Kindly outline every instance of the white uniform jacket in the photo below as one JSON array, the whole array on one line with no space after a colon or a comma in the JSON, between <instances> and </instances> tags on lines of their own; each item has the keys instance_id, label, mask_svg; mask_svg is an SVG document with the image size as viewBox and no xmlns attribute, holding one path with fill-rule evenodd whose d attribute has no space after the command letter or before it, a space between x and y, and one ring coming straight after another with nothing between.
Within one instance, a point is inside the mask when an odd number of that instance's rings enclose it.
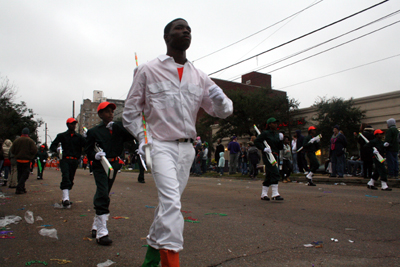
<instances>
[{"instance_id":1,"label":"white uniform jacket","mask_svg":"<svg viewBox=\"0 0 400 267\"><path fill-rule=\"evenodd\" d=\"M195 123L198 112L201 106L208 114L221 118L225 118L232 114L233 110L233 103L225 94L225 98L220 105L215 105L209 97L209 88L216 85L205 73L195 68L191 62L187 61L184 66L181 82L177 70L177 65L172 57L166 55L162 55L157 58L136 68L134 72L133 82L127 97L123 114L123 123L125 128L133 135L137 138L139 134L143 132L142 112L143 110L147 124L147 130L150 136L161 141L172 141L181 138L191 138L195 139L196 135Z\"/></svg>"}]
</instances>

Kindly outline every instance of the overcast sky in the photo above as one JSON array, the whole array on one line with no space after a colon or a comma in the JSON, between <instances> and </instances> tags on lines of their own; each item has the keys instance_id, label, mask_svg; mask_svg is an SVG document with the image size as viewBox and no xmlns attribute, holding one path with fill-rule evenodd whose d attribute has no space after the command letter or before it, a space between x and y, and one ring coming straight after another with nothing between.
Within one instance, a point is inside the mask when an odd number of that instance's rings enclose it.
<instances>
[{"instance_id":1,"label":"overcast sky","mask_svg":"<svg viewBox=\"0 0 400 267\"><path fill-rule=\"evenodd\" d=\"M246 1L242 0L140 1L100 1L70 0L66 1L0 0L0 77L7 77L17 90L16 102L25 101L34 112L47 123L48 133L53 140L58 133L66 130L65 122L72 114L72 101L76 103L75 116L84 98L92 99L93 90L102 90L107 98L125 99L131 84L135 63L134 52L138 55L139 64L150 60L166 52L163 36L163 28L170 21L178 17L186 18L192 29L192 44L186 55L199 68L209 74L242 60L263 52L343 18L380 2L380 0L273 0ZM286 91L289 97L299 100L301 108L312 106L318 96L350 98L356 98L399 90L400 82L400 22L329 51L323 51L366 34L400 20L400 15L395 15L260 71L272 74L272 85L274 89ZM391 0L363 13L284 46L263 54L255 58L211 76L220 79L240 81L239 76L331 39L387 15L400 9L400 0ZM310 8L237 44L204 58L200 58L227 46L278 22L312 5ZM44 125L39 130L39 135L44 143ZM300 62L284 68L275 70L300 60ZM322 53L306 60L301 60L320 52Z\"/></svg>"}]
</instances>

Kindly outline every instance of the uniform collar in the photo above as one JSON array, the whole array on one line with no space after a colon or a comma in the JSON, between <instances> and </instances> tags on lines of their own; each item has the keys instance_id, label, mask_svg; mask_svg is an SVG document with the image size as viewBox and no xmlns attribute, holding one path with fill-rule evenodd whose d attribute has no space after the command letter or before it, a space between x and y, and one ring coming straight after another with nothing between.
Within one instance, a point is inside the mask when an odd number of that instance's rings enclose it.
<instances>
[{"instance_id":1,"label":"uniform collar","mask_svg":"<svg viewBox=\"0 0 400 267\"><path fill-rule=\"evenodd\" d=\"M173 58L173 57L166 55L162 55L158 56L158 59L162 62L166 61L167 60L173 60L171 61L175 62ZM187 59L187 60L185 64L186 66L186 63L191 64L192 66L192 62Z\"/></svg>"}]
</instances>

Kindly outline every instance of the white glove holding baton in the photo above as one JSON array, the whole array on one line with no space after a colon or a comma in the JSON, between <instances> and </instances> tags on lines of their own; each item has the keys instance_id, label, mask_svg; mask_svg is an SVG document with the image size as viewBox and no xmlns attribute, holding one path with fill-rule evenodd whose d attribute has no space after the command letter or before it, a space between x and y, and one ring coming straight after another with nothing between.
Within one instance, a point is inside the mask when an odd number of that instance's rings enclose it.
<instances>
[{"instance_id":1,"label":"white glove holding baton","mask_svg":"<svg viewBox=\"0 0 400 267\"><path fill-rule=\"evenodd\" d=\"M374 149L373 152L375 155L379 154L379 151L376 149Z\"/></svg>"},{"instance_id":2,"label":"white glove holding baton","mask_svg":"<svg viewBox=\"0 0 400 267\"><path fill-rule=\"evenodd\" d=\"M220 104L222 103L225 97L225 96L221 88L216 85L214 85L209 88L209 96L212 101Z\"/></svg>"},{"instance_id":3,"label":"white glove holding baton","mask_svg":"<svg viewBox=\"0 0 400 267\"><path fill-rule=\"evenodd\" d=\"M388 147L390 144L387 142L385 142L384 145L384 147Z\"/></svg>"},{"instance_id":4,"label":"white glove holding baton","mask_svg":"<svg viewBox=\"0 0 400 267\"><path fill-rule=\"evenodd\" d=\"M153 145L153 141L151 137L148 136L147 139L148 143L146 145L145 142L144 133L140 133L138 137L139 141L139 146L137 150L137 153L144 157L145 155L145 150L144 150L146 146L151 146Z\"/></svg>"},{"instance_id":5,"label":"white glove holding baton","mask_svg":"<svg viewBox=\"0 0 400 267\"><path fill-rule=\"evenodd\" d=\"M95 159L97 160L101 160L101 157L104 156L105 158L106 154L106 153L102 151L101 152L97 152L95 155Z\"/></svg>"},{"instance_id":6,"label":"white glove holding baton","mask_svg":"<svg viewBox=\"0 0 400 267\"><path fill-rule=\"evenodd\" d=\"M272 151L270 147L266 147L265 149L264 147L264 152L267 153L272 153Z\"/></svg>"}]
</instances>

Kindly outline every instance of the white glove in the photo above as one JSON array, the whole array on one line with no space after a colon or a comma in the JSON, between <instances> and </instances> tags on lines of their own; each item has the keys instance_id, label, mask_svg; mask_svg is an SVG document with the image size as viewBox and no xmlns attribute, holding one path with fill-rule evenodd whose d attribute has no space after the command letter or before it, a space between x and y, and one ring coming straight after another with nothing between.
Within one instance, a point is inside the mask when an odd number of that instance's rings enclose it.
<instances>
[{"instance_id":1,"label":"white glove","mask_svg":"<svg viewBox=\"0 0 400 267\"><path fill-rule=\"evenodd\" d=\"M315 138L311 138L313 139L309 139L311 140L308 142L313 143L315 142Z\"/></svg>"},{"instance_id":2,"label":"white glove","mask_svg":"<svg viewBox=\"0 0 400 267\"><path fill-rule=\"evenodd\" d=\"M98 151L95 155L95 159L98 160L100 160L102 156L106 156L106 153L103 151L99 152Z\"/></svg>"},{"instance_id":3,"label":"white glove","mask_svg":"<svg viewBox=\"0 0 400 267\"><path fill-rule=\"evenodd\" d=\"M317 143L320 142L321 139L320 138L316 138L316 141Z\"/></svg>"},{"instance_id":4,"label":"white glove","mask_svg":"<svg viewBox=\"0 0 400 267\"><path fill-rule=\"evenodd\" d=\"M263 152L270 153L272 152L271 148L267 147L263 150L265 151Z\"/></svg>"},{"instance_id":5,"label":"white glove","mask_svg":"<svg viewBox=\"0 0 400 267\"><path fill-rule=\"evenodd\" d=\"M46 163L46 160L43 160L44 163Z\"/></svg>"},{"instance_id":6,"label":"white glove","mask_svg":"<svg viewBox=\"0 0 400 267\"><path fill-rule=\"evenodd\" d=\"M221 88L220 88L216 85L214 85L209 88L209 95L210 99L214 102L216 102L220 104L222 103L225 97L225 96Z\"/></svg>"},{"instance_id":7,"label":"white glove","mask_svg":"<svg viewBox=\"0 0 400 267\"><path fill-rule=\"evenodd\" d=\"M379 151L376 149L374 149L373 153L377 155L378 153L379 155Z\"/></svg>"},{"instance_id":8,"label":"white glove","mask_svg":"<svg viewBox=\"0 0 400 267\"><path fill-rule=\"evenodd\" d=\"M84 131L83 130L82 136L85 138L87 138L87 133Z\"/></svg>"},{"instance_id":9,"label":"white glove","mask_svg":"<svg viewBox=\"0 0 400 267\"><path fill-rule=\"evenodd\" d=\"M384 147L388 147L390 144L387 142L385 142L384 145Z\"/></svg>"},{"instance_id":10,"label":"white glove","mask_svg":"<svg viewBox=\"0 0 400 267\"><path fill-rule=\"evenodd\" d=\"M285 138L284 137L283 133L279 133L279 138L281 141Z\"/></svg>"},{"instance_id":11,"label":"white glove","mask_svg":"<svg viewBox=\"0 0 400 267\"><path fill-rule=\"evenodd\" d=\"M137 153L143 157L145 156L145 153L144 148L147 146L152 146L153 142L152 138L150 137L147 138L148 142L146 145L145 142L144 136L143 134L143 138L138 138L140 139L140 143L138 149L137 148Z\"/></svg>"},{"instance_id":12,"label":"white glove","mask_svg":"<svg viewBox=\"0 0 400 267\"><path fill-rule=\"evenodd\" d=\"M57 153L61 152L59 151L63 149L61 147L57 147Z\"/></svg>"},{"instance_id":13,"label":"white glove","mask_svg":"<svg viewBox=\"0 0 400 267\"><path fill-rule=\"evenodd\" d=\"M112 121L108 123L106 127L107 129L112 130L112 127L114 123L113 121Z\"/></svg>"}]
</instances>

